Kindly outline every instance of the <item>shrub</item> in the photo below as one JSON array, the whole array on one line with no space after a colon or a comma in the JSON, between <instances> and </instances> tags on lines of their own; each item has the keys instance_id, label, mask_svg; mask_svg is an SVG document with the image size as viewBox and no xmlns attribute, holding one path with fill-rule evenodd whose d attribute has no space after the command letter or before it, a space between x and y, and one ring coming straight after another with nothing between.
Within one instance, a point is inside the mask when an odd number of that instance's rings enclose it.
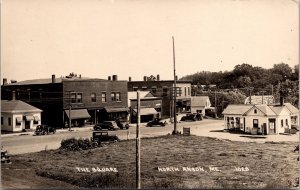
<instances>
[{"instance_id":1,"label":"shrub","mask_svg":"<svg viewBox=\"0 0 300 190\"><path fill-rule=\"evenodd\" d=\"M61 144L60 149L62 149L70 151L76 151L85 150L97 147L98 145L99 144L95 143L89 139L81 139L69 138L71 139L66 139L61 141Z\"/></svg>"}]
</instances>

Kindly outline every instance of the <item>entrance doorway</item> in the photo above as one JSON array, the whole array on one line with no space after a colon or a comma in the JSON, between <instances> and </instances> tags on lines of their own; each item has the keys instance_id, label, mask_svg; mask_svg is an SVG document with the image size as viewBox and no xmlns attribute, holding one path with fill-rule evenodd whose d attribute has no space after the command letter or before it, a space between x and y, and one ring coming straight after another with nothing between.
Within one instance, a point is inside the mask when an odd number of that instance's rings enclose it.
<instances>
[{"instance_id":1,"label":"entrance doorway","mask_svg":"<svg viewBox=\"0 0 300 190\"><path fill-rule=\"evenodd\" d=\"M25 129L30 129L30 127L31 121L29 120L27 121L26 119L25 124Z\"/></svg>"},{"instance_id":2,"label":"entrance doorway","mask_svg":"<svg viewBox=\"0 0 300 190\"><path fill-rule=\"evenodd\" d=\"M269 119L269 134L275 134L276 132L276 126L275 119Z\"/></svg>"}]
</instances>

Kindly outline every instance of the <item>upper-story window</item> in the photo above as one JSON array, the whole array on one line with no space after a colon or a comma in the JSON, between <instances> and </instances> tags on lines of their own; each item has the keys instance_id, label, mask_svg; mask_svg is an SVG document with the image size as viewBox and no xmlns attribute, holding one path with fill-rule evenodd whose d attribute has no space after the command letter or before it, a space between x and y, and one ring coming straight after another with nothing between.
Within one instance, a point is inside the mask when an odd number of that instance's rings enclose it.
<instances>
[{"instance_id":1,"label":"upper-story window","mask_svg":"<svg viewBox=\"0 0 300 190\"><path fill-rule=\"evenodd\" d=\"M177 87L177 96L181 96L182 94L182 88L181 87Z\"/></svg>"},{"instance_id":2,"label":"upper-story window","mask_svg":"<svg viewBox=\"0 0 300 190\"><path fill-rule=\"evenodd\" d=\"M188 87L188 94L190 97L191 94L190 87Z\"/></svg>"},{"instance_id":3,"label":"upper-story window","mask_svg":"<svg viewBox=\"0 0 300 190\"><path fill-rule=\"evenodd\" d=\"M76 93L71 93L70 98L71 98L71 102L74 103L76 103Z\"/></svg>"},{"instance_id":4,"label":"upper-story window","mask_svg":"<svg viewBox=\"0 0 300 190\"><path fill-rule=\"evenodd\" d=\"M254 113L257 114L257 109L254 109Z\"/></svg>"},{"instance_id":5,"label":"upper-story window","mask_svg":"<svg viewBox=\"0 0 300 190\"><path fill-rule=\"evenodd\" d=\"M138 89L138 87L133 87L133 91L137 91Z\"/></svg>"},{"instance_id":6,"label":"upper-story window","mask_svg":"<svg viewBox=\"0 0 300 190\"><path fill-rule=\"evenodd\" d=\"M76 98L76 102L78 103L82 103L82 93L77 93Z\"/></svg>"},{"instance_id":7,"label":"upper-story window","mask_svg":"<svg viewBox=\"0 0 300 190\"><path fill-rule=\"evenodd\" d=\"M111 101L121 101L120 97L121 98L120 96L120 92L112 92L111 95Z\"/></svg>"},{"instance_id":8,"label":"upper-story window","mask_svg":"<svg viewBox=\"0 0 300 190\"><path fill-rule=\"evenodd\" d=\"M106 92L102 92L101 98L103 103L107 101L106 98Z\"/></svg>"},{"instance_id":9,"label":"upper-story window","mask_svg":"<svg viewBox=\"0 0 300 190\"><path fill-rule=\"evenodd\" d=\"M96 93L91 93L91 100L92 102L96 102Z\"/></svg>"},{"instance_id":10,"label":"upper-story window","mask_svg":"<svg viewBox=\"0 0 300 190\"><path fill-rule=\"evenodd\" d=\"M184 88L184 93L186 97L187 95L187 90L185 86Z\"/></svg>"},{"instance_id":11,"label":"upper-story window","mask_svg":"<svg viewBox=\"0 0 300 190\"><path fill-rule=\"evenodd\" d=\"M147 89L147 86L143 86L142 89L144 91L148 90Z\"/></svg>"}]
</instances>

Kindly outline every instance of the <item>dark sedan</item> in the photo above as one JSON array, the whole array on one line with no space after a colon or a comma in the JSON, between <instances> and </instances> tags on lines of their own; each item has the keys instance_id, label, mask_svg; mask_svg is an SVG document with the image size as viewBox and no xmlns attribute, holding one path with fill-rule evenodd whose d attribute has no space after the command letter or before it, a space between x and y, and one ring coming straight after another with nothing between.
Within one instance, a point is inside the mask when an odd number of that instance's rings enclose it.
<instances>
[{"instance_id":1,"label":"dark sedan","mask_svg":"<svg viewBox=\"0 0 300 190\"><path fill-rule=\"evenodd\" d=\"M93 129L97 131L105 129L110 130L118 130L119 128L116 122L114 121L105 121L100 123L99 123L95 125Z\"/></svg>"},{"instance_id":2,"label":"dark sedan","mask_svg":"<svg viewBox=\"0 0 300 190\"><path fill-rule=\"evenodd\" d=\"M158 118L153 119L152 121L148 122L146 126L148 127L157 126L162 126L162 127L166 125L166 122L162 122L162 119Z\"/></svg>"},{"instance_id":3,"label":"dark sedan","mask_svg":"<svg viewBox=\"0 0 300 190\"><path fill-rule=\"evenodd\" d=\"M51 133L54 134L56 133L56 129L47 125L38 125L36 128L35 133L33 134L38 135L47 135Z\"/></svg>"}]
</instances>

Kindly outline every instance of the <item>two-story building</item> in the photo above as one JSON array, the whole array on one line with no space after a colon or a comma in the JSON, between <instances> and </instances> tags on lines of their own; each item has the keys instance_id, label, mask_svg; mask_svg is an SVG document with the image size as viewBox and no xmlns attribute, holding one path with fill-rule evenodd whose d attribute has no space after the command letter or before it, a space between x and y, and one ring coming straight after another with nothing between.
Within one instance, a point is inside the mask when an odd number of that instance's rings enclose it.
<instances>
[{"instance_id":1,"label":"two-story building","mask_svg":"<svg viewBox=\"0 0 300 190\"><path fill-rule=\"evenodd\" d=\"M57 127L64 127L68 122L70 117L74 126L81 125L88 120L94 123L105 120L113 120L119 117L126 117L128 113L127 98L127 81L121 81L117 79L117 75L109 76L108 80L100 79L77 77L73 77L55 78L54 74L51 78L30 80L7 84L6 79L3 80L3 84L1 88L2 95L2 99L10 100L13 92L16 92L16 100L21 100L42 110L42 123Z\"/></svg>"},{"instance_id":2,"label":"two-story building","mask_svg":"<svg viewBox=\"0 0 300 190\"><path fill-rule=\"evenodd\" d=\"M131 81L129 78L128 87L128 91L138 91L136 90L145 91L150 91L153 95L155 97L162 97L161 115L163 118L166 117L170 117L172 114L173 105L174 99L173 100L174 90L174 80L160 80L160 78L158 74L156 80L147 80L147 76L146 78L145 76L143 81ZM191 106L191 81L183 81L180 80L176 81L177 94L176 101L176 108L177 112L190 112Z\"/></svg>"}]
</instances>

